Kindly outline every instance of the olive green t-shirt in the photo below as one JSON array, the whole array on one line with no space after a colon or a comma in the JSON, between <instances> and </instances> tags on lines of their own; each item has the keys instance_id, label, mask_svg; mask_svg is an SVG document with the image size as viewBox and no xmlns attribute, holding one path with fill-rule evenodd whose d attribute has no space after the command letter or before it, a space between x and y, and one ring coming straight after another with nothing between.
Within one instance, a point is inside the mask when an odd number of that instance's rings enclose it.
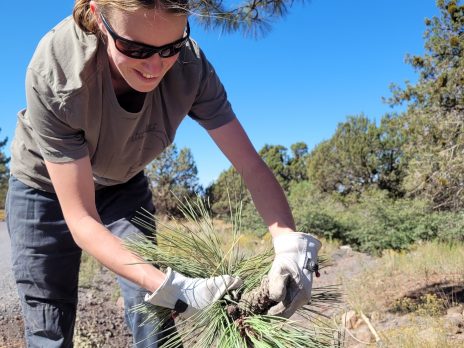
<instances>
[{"instance_id":1,"label":"olive green t-shirt","mask_svg":"<svg viewBox=\"0 0 464 348\"><path fill-rule=\"evenodd\" d=\"M53 162L69 162L86 156L90 157L96 188L125 182L139 172L168 146L173 142L176 130L187 114L207 130L219 127L231 121L235 117L222 84L213 68L195 42L190 40L182 50L177 61L154 90L146 94L143 105L139 112L133 113L127 111L120 106L113 90L106 47L95 35L84 33L69 16L46 34L37 47L26 73L26 108L18 113L18 122L11 150L11 171L14 176L29 186L50 192L54 191L43 159Z\"/></svg>"}]
</instances>

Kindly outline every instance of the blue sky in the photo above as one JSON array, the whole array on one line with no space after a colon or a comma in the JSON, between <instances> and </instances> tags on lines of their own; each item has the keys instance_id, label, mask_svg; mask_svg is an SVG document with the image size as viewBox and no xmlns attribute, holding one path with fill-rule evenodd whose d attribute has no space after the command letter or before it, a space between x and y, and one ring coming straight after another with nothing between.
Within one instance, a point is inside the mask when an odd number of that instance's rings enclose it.
<instances>
[{"instance_id":1,"label":"blue sky","mask_svg":"<svg viewBox=\"0 0 464 348\"><path fill-rule=\"evenodd\" d=\"M279 144L288 147L298 141L305 141L310 149L333 134L338 123L344 121L347 116L363 113L370 118L377 120L391 110L381 99L390 95L389 86L392 82L402 85L405 80L416 81L418 75L404 62L405 54L423 54L424 19L438 15L434 0L313 0L304 4L298 3L293 6L286 17L274 22L270 34L258 40L245 38L240 34L222 34L218 31L205 31L192 20L192 35L199 43L216 69L227 91L235 111L258 151L264 144ZM11 1L0 22L4 49L0 61L3 71L0 87L0 102L2 106L0 139L8 136L10 145L13 136L17 111L25 106L24 78L27 65L41 36L67 15L71 14L74 1ZM191 149L199 171L200 182L206 186L230 165L202 128L187 118L178 130L175 144Z\"/></svg>"}]
</instances>

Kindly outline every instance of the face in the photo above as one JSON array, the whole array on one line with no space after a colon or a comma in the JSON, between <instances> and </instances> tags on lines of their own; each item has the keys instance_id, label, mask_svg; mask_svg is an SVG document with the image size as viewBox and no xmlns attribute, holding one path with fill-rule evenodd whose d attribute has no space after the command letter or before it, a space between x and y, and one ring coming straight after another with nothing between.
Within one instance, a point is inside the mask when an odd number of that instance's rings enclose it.
<instances>
[{"instance_id":1,"label":"face","mask_svg":"<svg viewBox=\"0 0 464 348\"><path fill-rule=\"evenodd\" d=\"M135 12L128 13L115 9L109 15L105 16L106 22L117 35L125 39L152 46L159 47L175 42L182 38L186 29L187 19L185 15L174 14L159 10L152 10L140 9ZM98 22L100 30L107 36L107 49L111 70L113 85L117 94L133 89L140 92L148 92L156 88L163 77L176 61L178 57L178 53L171 57L163 58L157 53L145 59L135 59L121 53L115 46L115 42L103 22L99 12L92 1L91 7Z\"/></svg>"}]
</instances>

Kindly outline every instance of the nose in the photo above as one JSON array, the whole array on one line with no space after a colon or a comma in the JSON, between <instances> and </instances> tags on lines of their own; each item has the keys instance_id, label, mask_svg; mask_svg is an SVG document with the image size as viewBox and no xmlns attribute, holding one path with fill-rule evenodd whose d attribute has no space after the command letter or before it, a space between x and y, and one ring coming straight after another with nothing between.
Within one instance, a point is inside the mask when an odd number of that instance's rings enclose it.
<instances>
[{"instance_id":1,"label":"nose","mask_svg":"<svg viewBox=\"0 0 464 348\"><path fill-rule=\"evenodd\" d=\"M152 56L148 58L143 60L142 67L143 65L144 72L149 73L155 76L157 76L162 72L163 68L163 60L157 53Z\"/></svg>"}]
</instances>

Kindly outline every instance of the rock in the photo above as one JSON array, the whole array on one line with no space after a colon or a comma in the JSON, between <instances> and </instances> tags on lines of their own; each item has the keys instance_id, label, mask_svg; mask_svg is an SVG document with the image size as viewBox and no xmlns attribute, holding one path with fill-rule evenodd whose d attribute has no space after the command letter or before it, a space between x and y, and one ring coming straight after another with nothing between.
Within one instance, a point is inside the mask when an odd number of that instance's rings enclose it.
<instances>
[{"instance_id":1,"label":"rock","mask_svg":"<svg viewBox=\"0 0 464 348\"><path fill-rule=\"evenodd\" d=\"M354 329L358 328L364 324L364 320L361 318L359 318L353 326Z\"/></svg>"},{"instance_id":2,"label":"rock","mask_svg":"<svg viewBox=\"0 0 464 348\"><path fill-rule=\"evenodd\" d=\"M355 311L354 310L350 310L342 315L341 321L343 326L349 329L355 328L354 327L358 320L358 318Z\"/></svg>"},{"instance_id":3,"label":"rock","mask_svg":"<svg viewBox=\"0 0 464 348\"><path fill-rule=\"evenodd\" d=\"M123 309L124 309L124 299L121 295L120 298L119 296L116 302L117 307Z\"/></svg>"},{"instance_id":4,"label":"rock","mask_svg":"<svg viewBox=\"0 0 464 348\"><path fill-rule=\"evenodd\" d=\"M457 314L464 315L464 307L462 306L456 306L447 309L447 314Z\"/></svg>"},{"instance_id":5,"label":"rock","mask_svg":"<svg viewBox=\"0 0 464 348\"><path fill-rule=\"evenodd\" d=\"M448 313L444 318L446 322L447 329L453 334L460 334L464 332L464 316L459 313Z\"/></svg>"}]
</instances>

